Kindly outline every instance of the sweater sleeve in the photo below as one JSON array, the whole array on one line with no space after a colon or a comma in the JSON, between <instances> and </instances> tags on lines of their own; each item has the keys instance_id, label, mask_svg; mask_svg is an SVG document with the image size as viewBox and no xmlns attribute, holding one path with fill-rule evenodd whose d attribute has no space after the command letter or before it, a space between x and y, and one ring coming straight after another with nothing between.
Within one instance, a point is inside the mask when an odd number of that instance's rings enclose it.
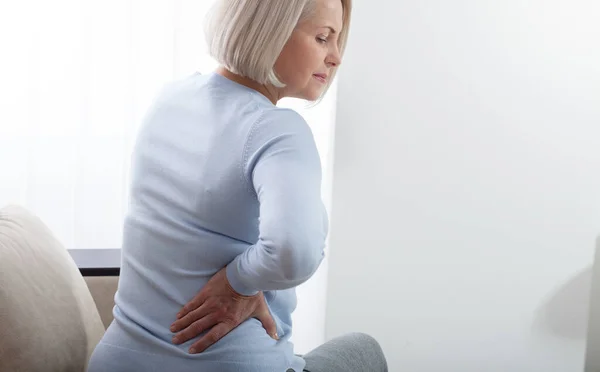
<instances>
[{"instance_id":1,"label":"sweater sleeve","mask_svg":"<svg viewBox=\"0 0 600 372\"><path fill-rule=\"evenodd\" d=\"M260 205L259 228L259 237L257 242L235 258L227 267L226 271L228 279L233 289L242 295L255 295L258 291L287 289L297 286L310 278L317 269L323 259L328 220L321 198L321 166L319 156L311 130L301 116L292 110L276 109L268 112L261 117L250 132L246 144L243 165L249 188L255 192Z\"/></svg>"}]
</instances>

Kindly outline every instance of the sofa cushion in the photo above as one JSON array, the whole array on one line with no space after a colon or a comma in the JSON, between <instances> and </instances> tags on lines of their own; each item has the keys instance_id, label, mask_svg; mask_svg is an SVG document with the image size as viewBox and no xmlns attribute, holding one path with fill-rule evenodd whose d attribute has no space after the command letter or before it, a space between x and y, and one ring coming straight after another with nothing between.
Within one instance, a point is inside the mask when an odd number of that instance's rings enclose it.
<instances>
[{"instance_id":1,"label":"sofa cushion","mask_svg":"<svg viewBox=\"0 0 600 372\"><path fill-rule=\"evenodd\" d=\"M85 371L89 356L105 331L94 302L83 278L67 251L58 241L40 219L21 207L11 206L0 209L0 371Z\"/></svg>"}]
</instances>

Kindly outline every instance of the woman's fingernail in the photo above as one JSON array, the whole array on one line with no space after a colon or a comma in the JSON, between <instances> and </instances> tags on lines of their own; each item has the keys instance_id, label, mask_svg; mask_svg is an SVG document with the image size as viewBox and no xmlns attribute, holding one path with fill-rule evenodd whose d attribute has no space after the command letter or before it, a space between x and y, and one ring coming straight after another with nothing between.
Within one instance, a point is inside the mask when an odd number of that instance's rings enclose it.
<instances>
[{"instance_id":1,"label":"woman's fingernail","mask_svg":"<svg viewBox=\"0 0 600 372\"><path fill-rule=\"evenodd\" d=\"M171 333L172 332L175 332L176 330L176 328L173 324L170 328Z\"/></svg>"},{"instance_id":2,"label":"woman's fingernail","mask_svg":"<svg viewBox=\"0 0 600 372\"><path fill-rule=\"evenodd\" d=\"M189 349L189 351L191 354L195 354L197 351L196 349L192 347L192 348Z\"/></svg>"}]
</instances>

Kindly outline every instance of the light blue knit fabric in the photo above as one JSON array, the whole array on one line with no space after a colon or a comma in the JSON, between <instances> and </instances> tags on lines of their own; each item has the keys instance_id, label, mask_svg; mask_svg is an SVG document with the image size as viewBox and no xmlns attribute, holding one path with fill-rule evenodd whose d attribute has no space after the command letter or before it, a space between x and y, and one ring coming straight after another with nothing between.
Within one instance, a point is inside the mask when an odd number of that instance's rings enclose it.
<instances>
[{"instance_id":1,"label":"light blue knit fabric","mask_svg":"<svg viewBox=\"0 0 600 372\"><path fill-rule=\"evenodd\" d=\"M195 74L165 87L149 111L141 127L132 158L132 173L129 208L124 227L121 276L115 300L114 320L91 358L89 372L149 371L188 372L284 372L290 368L300 372L305 366L304 360L294 355L293 345L289 341L292 329L291 314L296 305L295 287L309 279L322 261L328 221L321 197L321 165L312 133L303 118L293 110L278 108L263 95L213 72L208 75ZM248 320L203 353L190 356L188 350L195 339L177 347L170 342L173 336L169 329L177 313L217 271L225 266L233 288L244 295L263 291L278 327L279 341L272 340L257 319Z\"/></svg>"}]
</instances>

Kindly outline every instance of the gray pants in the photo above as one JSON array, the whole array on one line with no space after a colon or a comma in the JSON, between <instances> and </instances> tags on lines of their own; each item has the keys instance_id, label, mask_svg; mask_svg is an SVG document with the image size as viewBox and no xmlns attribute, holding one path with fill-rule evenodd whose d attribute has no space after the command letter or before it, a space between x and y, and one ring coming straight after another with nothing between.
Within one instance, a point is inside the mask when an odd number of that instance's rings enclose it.
<instances>
[{"instance_id":1,"label":"gray pants","mask_svg":"<svg viewBox=\"0 0 600 372\"><path fill-rule=\"evenodd\" d=\"M376 340L370 336L360 333L352 333L331 340L320 346L303 356L306 362L305 372L388 372L387 363L383 352L380 346Z\"/></svg>"}]
</instances>

